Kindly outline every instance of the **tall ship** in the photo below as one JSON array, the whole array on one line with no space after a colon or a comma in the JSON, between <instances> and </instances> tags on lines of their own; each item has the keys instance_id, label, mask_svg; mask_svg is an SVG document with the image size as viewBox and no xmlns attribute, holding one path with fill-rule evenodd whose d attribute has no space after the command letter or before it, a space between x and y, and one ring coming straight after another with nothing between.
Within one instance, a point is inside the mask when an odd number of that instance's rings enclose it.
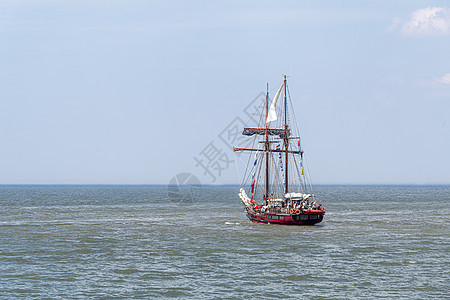
<instances>
[{"instance_id":1,"label":"tall ship","mask_svg":"<svg viewBox=\"0 0 450 300\"><path fill-rule=\"evenodd\" d=\"M252 222L291 225L312 225L322 221L326 212L323 206L319 204L313 191L309 174L306 169L306 164L298 128L293 111L287 83L287 77L285 74L283 83L269 103L269 89L268 85L264 104L259 108L259 122L254 126L245 126L242 133L246 138L243 146L234 148L236 162L244 165L244 174L238 195L245 207L248 217ZM283 101L278 101L279 97Z\"/></svg>"}]
</instances>

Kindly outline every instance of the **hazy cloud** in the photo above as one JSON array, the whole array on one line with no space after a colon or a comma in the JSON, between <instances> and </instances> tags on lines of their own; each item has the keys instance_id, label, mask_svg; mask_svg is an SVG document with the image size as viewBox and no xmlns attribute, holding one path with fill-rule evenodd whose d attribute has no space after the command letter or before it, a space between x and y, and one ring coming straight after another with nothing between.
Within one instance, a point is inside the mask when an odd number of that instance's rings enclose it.
<instances>
[{"instance_id":1,"label":"hazy cloud","mask_svg":"<svg viewBox=\"0 0 450 300\"><path fill-rule=\"evenodd\" d=\"M423 88L436 90L443 89L448 90L447 87L450 86L450 73L448 73L440 77L436 77L428 79L419 80L414 83L418 87Z\"/></svg>"},{"instance_id":2,"label":"hazy cloud","mask_svg":"<svg viewBox=\"0 0 450 300\"><path fill-rule=\"evenodd\" d=\"M450 9L441 7L426 7L428 8L418 9L412 12L408 21L404 21L396 17L388 30L394 31L400 27L400 32L405 35L412 36L439 35L443 35L450 34Z\"/></svg>"},{"instance_id":3,"label":"hazy cloud","mask_svg":"<svg viewBox=\"0 0 450 300\"><path fill-rule=\"evenodd\" d=\"M448 73L443 76L437 79L438 82L441 83L445 84L450 85L450 73Z\"/></svg>"}]
</instances>

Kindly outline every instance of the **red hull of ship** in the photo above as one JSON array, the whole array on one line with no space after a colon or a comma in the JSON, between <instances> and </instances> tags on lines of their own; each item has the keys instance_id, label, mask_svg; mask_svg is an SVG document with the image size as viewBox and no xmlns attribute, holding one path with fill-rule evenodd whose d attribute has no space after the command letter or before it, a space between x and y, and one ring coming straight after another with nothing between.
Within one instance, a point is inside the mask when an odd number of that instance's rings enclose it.
<instances>
[{"instance_id":1,"label":"red hull of ship","mask_svg":"<svg viewBox=\"0 0 450 300\"><path fill-rule=\"evenodd\" d=\"M324 216L325 212L324 210L312 210L299 214L291 214L293 215L285 214L274 214L270 213L264 214L254 214L248 211L247 217L253 222L270 224L291 225L313 225L322 221Z\"/></svg>"}]
</instances>

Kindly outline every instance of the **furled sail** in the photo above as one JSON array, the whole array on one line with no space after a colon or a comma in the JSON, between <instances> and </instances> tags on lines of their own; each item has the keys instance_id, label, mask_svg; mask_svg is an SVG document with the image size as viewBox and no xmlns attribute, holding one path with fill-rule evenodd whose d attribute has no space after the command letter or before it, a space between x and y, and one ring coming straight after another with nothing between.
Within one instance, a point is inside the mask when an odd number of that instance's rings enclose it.
<instances>
[{"instance_id":1,"label":"furled sail","mask_svg":"<svg viewBox=\"0 0 450 300\"><path fill-rule=\"evenodd\" d=\"M285 196L286 199L299 200L303 199L304 200L305 200L312 196L311 194L303 193L297 193L294 192L290 193L286 193Z\"/></svg>"},{"instance_id":2,"label":"furled sail","mask_svg":"<svg viewBox=\"0 0 450 300\"><path fill-rule=\"evenodd\" d=\"M268 111L267 119L266 120L266 124L269 125L271 121L273 121L277 120L277 117L275 109L278 98L284 85L284 82L276 94L274 98Z\"/></svg>"},{"instance_id":3,"label":"furled sail","mask_svg":"<svg viewBox=\"0 0 450 300\"><path fill-rule=\"evenodd\" d=\"M259 128L245 127L242 133L243 135L250 136L257 134L258 135L265 135L267 130L269 135L276 135L280 137L280 138L284 138L285 136L285 129L275 128L268 128L270 129L263 128ZM289 129L288 128L287 133L288 137L290 133Z\"/></svg>"}]
</instances>

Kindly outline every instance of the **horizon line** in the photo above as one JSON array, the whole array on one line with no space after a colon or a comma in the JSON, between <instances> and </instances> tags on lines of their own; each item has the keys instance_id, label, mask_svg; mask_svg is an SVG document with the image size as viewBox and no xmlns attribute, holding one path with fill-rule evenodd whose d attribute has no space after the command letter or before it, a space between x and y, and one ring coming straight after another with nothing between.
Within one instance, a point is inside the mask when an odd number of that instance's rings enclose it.
<instances>
[{"instance_id":1,"label":"horizon line","mask_svg":"<svg viewBox=\"0 0 450 300\"><path fill-rule=\"evenodd\" d=\"M0 186L167 186L171 184L155 183L0 183ZM431 186L446 185L450 185L450 181L449 183L321 183L313 184L313 186L364 186L362 185L371 186ZM238 183L221 183L223 184L215 183L200 183L201 186L242 186ZM185 185L184 183L179 185Z\"/></svg>"}]
</instances>

